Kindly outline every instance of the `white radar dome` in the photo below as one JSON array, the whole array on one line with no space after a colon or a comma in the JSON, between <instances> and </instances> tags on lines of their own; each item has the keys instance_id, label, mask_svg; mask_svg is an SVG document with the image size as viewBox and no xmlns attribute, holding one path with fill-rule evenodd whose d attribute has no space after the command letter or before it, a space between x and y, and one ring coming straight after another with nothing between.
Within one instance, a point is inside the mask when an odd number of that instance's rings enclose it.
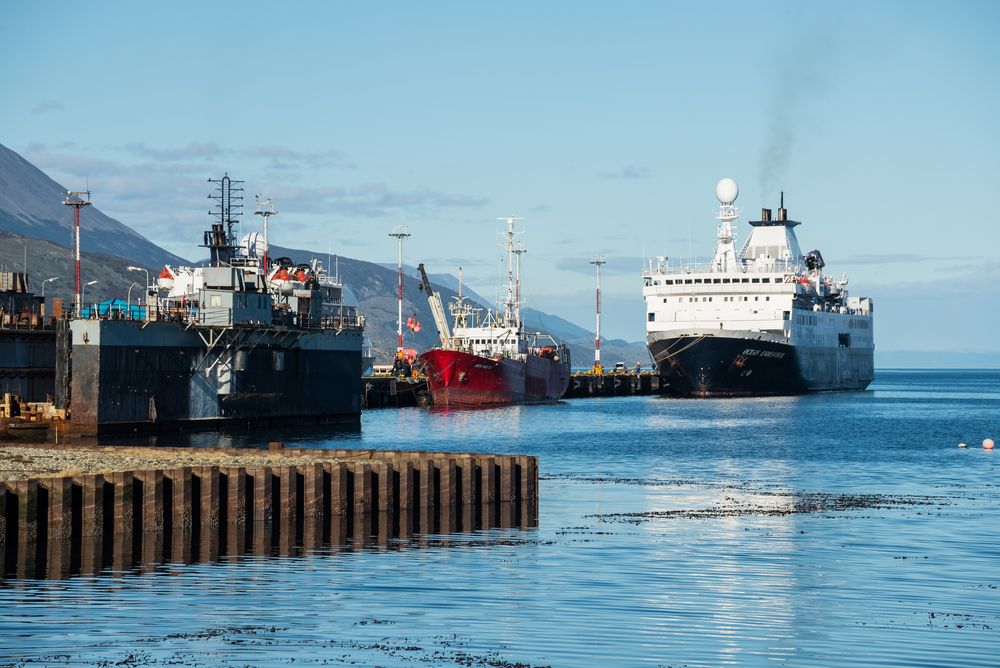
<instances>
[{"instance_id":1,"label":"white radar dome","mask_svg":"<svg viewBox=\"0 0 1000 668\"><path fill-rule=\"evenodd\" d=\"M722 179L717 183L716 190L716 194L719 201L724 204L731 204L736 200L739 191L738 186L735 180L727 177Z\"/></svg>"}]
</instances>

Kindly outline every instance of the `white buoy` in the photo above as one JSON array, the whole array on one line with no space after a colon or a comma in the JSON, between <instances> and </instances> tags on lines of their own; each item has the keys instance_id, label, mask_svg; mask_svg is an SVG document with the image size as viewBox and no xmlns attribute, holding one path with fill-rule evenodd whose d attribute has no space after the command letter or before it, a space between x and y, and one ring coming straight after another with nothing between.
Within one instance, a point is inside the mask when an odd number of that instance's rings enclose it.
<instances>
[{"instance_id":1,"label":"white buoy","mask_svg":"<svg viewBox=\"0 0 1000 668\"><path fill-rule=\"evenodd\" d=\"M985 450L993 450L995 445L993 439L988 438L984 439L982 445Z\"/></svg>"},{"instance_id":2,"label":"white buoy","mask_svg":"<svg viewBox=\"0 0 1000 668\"><path fill-rule=\"evenodd\" d=\"M959 449L960 448L967 448L967 444L963 442L962 442L958 444Z\"/></svg>"}]
</instances>

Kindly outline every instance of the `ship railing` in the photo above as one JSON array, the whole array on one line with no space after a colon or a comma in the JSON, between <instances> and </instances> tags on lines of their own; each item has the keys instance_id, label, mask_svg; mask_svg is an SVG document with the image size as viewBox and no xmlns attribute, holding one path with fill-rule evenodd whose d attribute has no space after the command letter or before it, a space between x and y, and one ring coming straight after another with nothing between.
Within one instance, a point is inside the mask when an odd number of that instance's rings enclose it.
<instances>
[{"instance_id":1,"label":"ship railing","mask_svg":"<svg viewBox=\"0 0 1000 668\"><path fill-rule=\"evenodd\" d=\"M752 262L738 263L734 269L724 272L718 270L717 266L714 262L700 263L686 263L673 265L668 262L661 263L645 268L642 273L643 277L648 279L663 275L674 276L678 275L711 273L716 274L774 273L798 274L802 268L801 263L791 260L772 259L766 262L760 259Z\"/></svg>"}]
</instances>

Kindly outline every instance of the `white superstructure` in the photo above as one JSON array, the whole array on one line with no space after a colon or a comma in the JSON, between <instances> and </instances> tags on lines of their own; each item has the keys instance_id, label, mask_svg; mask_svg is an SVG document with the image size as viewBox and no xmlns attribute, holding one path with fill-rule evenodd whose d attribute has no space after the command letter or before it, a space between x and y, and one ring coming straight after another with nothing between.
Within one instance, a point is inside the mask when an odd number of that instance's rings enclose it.
<instances>
[{"instance_id":1,"label":"white superstructure","mask_svg":"<svg viewBox=\"0 0 1000 668\"><path fill-rule=\"evenodd\" d=\"M799 223L788 219L783 203L774 220L769 209L762 209L761 220L751 222L752 232L738 252L735 224L740 212L734 205L739 190L733 179L722 179L715 190L721 204L715 252L709 265L678 264L665 257L651 258L643 274L647 337L650 351L664 375L683 373L696 394L757 394L751 387L746 391L728 386L742 378L749 387L761 377L753 379L753 358L774 359L795 363L789 391L865 388L873 376L873 327L871 299L849 297L846 276L836 278L823 272L825 264L819 251L802 254L794 229ZM727 365L735 365L739 373L724 383L726 389L713 389L719 373L733 374ZM779 378L772 378L763 393L784 393ZM767 346L742 345L748 341L767 342ZM683 355L680 351L690 349L699 355ZM728 359L731 352L742 359Z\"/></svg>"}]
</instances>

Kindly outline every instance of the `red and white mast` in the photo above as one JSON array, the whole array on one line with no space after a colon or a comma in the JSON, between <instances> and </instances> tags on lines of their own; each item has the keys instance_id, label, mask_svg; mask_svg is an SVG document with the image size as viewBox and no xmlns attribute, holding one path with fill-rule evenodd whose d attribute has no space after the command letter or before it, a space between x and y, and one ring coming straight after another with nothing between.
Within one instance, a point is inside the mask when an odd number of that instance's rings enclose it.
<instances>
[{"instance_id":1,"label":"red and white mast","mask_svg":"<svg viewBox=\"0 0 1000 668\"><path fill-rule=\"evenodd\" d=\"M596 285L596 320L595 343L595 357L594 368L599 371L601 368L600 345L601 301L600 284L601 266L606 263L604 256L594 256L590 262L596 267L597 284Z\"/></svg>"},{"instance_id":2,"label":"red and white mast","mask_svg":"<svg viewBox=\"0 0 1000 668\"><path fill-rule=\"evenodd\" d=\"M91 205L90 198L91 194L89 190L85 191L67 191L66 196L63 203L74 208L74 245L76 300L76 313L79 314L79 310L82 306L81 256L80 251L80 211L82 207ZM81 195L86 195L87 199L83 200Z\"/></svg>"},{"instance_id":3,"label":"red and white mast","mask_svg":"<svg viewBox=\"0 0 1000 668\"><path fill-rule=\"evenodd\" d=\"M401 352L403 348L402 319L403 294L402 248L404 239L411 236L405 226L398 226L388 235L397 239L398 251L398 310L397 333L398 338L397 345L397 354Z\"/></svg>"}]
</instances>

